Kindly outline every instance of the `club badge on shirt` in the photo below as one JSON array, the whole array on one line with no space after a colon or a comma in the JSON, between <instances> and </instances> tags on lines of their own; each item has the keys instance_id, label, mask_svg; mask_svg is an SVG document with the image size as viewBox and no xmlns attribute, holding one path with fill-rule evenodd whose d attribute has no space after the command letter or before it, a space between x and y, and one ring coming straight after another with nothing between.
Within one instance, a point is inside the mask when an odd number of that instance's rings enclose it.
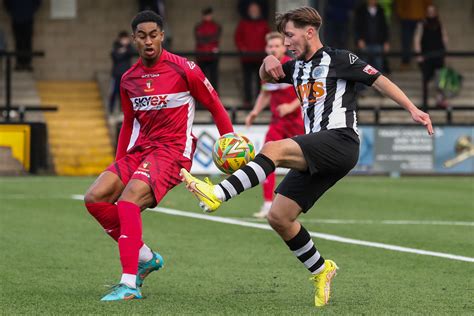
<instances>
[{"instance_id":1,"label":"club badge on shirt","mask_svg":"<svg viewBox=\"0 0 474 316\"><path fill-rule=\"evenodd\" d=\"M144 92L150 92L154 91L154 88L152 87L153 81L150 79L146 81L146 89L145 87Z\"/></svg>"}]
</instances>

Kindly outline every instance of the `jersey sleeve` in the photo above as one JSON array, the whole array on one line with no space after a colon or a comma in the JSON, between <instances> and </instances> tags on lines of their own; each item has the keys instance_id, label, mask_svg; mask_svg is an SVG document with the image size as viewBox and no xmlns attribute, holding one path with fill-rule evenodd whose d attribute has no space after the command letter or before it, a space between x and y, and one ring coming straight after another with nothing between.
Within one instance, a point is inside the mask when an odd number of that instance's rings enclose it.
<instances>
[{"instance_id":1,"label":"jersey sleeve","mask_svg":"<svg viewBox=\"0 0 474 316\"><path fill-rule=\"evenodd\" d=\"M292 84L293 82L293 76L295 65L295 60L290 60L283 64L282 65L283 71L285 75L285 77L277 81L279 83L285 83Z\"/></svg>"},{"instance_id":2,"label":"jersey sleeve","mask_svg":"<svg viewBox=\"0 0 474 316\"><path fill-rule=\"evenodd\" d=\"M132 104L126 92L121 85L120 89L120 93L121 99L122 109L124 116L123 122L121 128L117 144L116 161L117 161L126 155L129 142L131 137L134 117L134 114Z\"/></svg>"},{"instance_id":3,"label":"jersey sleeve","mask_svg":"<svg viewBox=\"0 0 474 316\"><path fill-rule=\"evenodd\" d=\"M371 86L374 82L381 74L378 70L373 67L366 62L360 59L358 56L351 52L343 50L341 50L336 53L335 60L336 58L335 69L337 78L340 78L349 81L360 82L366 85Z\"/></svg>"},{"instance_id":4,"label":"jersey sleeve","mask_svg":"<svg viewBox=\"0 0 474 316\"><path fill-rule=\"evenodd\" d=\"M199 102L208 109L212 116L219 132L222 135L233 132L233 126L225 108L222 104L217 93L212 86L199 67L194 62L187 62L184 66L186 74L191 95Z\"/></svg>"}]
</instances>

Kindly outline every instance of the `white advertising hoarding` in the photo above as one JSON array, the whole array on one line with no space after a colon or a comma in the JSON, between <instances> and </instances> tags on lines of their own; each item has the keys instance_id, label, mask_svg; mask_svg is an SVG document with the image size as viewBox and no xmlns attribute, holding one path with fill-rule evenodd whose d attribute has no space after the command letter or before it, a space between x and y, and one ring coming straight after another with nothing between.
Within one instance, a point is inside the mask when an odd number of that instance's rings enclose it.
<instances>
[{"instance_id":1,"label":"white advertising hoarding","mask_svg":"<svg viewBox=\"0 0 474 316\"><path fill-rule=\"evenodd\" d=\"M222 174L213 163L212 156L213 146L220 135L215 125L195 125L193 128L193 133L198 139L191 172L194 174ZM247 128L243 125L234 125L234 131L249 138L255 147L255 152L258 153L261 149L264 143L266 133L269 127L265 125L255 125ZM278 169L276 174L285 174L286 170L284 169L280 170Z\"/></svg>"}]
</instances>

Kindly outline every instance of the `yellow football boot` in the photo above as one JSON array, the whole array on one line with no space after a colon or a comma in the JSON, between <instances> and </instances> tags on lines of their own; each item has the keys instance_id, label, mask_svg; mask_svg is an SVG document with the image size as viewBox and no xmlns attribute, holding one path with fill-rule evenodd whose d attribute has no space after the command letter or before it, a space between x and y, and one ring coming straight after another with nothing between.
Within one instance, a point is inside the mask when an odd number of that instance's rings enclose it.
<instances>
[{"instance_id":1,"label":"yellow football boot","mask_svg":"<svg viewBox=\"0 0 474 316\"><path fill-rule=\"evenodd\" d=\"M182 168L181 171L181 175L188 188L195 196L200 202L199 205L203 210L205 212L210 213L216 211L221 205L222 201L217 198L214 193L214 186L208 178L205 178L205 181L200 180L192 176L186 169Z\"/></svg>"},{"instance_id":2,"label":"yellow football boot","mask_svg":"<svg viewBox=\"0 0 474 316\"><path fill-rule=\"evenodd\" d=\"M309 278L314 282L315 290L315 307L321 307L327 305L329 301L330 297L331 283L332 279L336 276L336 271L338 268L334 261L330 260L325 260L325 266L324 270L320 273Z\"/></svg>"}]
</instances>

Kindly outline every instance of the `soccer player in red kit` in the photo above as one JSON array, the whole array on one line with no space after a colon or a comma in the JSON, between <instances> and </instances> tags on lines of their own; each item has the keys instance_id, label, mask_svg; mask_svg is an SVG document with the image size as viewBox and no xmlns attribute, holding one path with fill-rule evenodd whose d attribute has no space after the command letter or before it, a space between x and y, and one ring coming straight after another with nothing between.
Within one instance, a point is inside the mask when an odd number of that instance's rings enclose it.
<instances>
[{"instance_id":1,"label":"soccer player in red kit","mask_svg":"<svg viewBox=\"0 0 474 316\"><path fill-rule=\"evenodd\" d=\"M119 138L115 162L106 169L91 186L85 196L85 204L89 212L118 244L123 274L119 284L113 287L110 293L102 298L103 301L110 301L142 298L140 288L145 277L163 266L163 259L159 253L152 251L142 240L142 225L140 212L149 207L156 206L167 192L180 182L180 168L190 169L196 140L191 131L194 115L195 99L205 106L211 113L221 135L234 131L231 122L215 91L198 66L194 63L164 50L161 45L164 37L162 20L160 16L151 11L144 11L137 14L132 21L133 38L140 56L139 60L122 77L120 89L124 119Z\"/></svg>"},{"instance_id":2,"label":"soccer player in red kit","mask_svg":"<svg viewBox=\"0 0 474 316\"><path fill-rule=\"evenodd\" d=\"M304 126L300 103L292 85L284 83L266 83L264 82L253 109L248 115L245 122L247 127L251 125L260 112L267 106L270 105L272 116L268 131L265 138L265 143L272 141L276 141L304 134ZM283 64L292 59L286 55L286 48L284 45L284 37L281 33L275 32L271 32L266 35L266 54L274 56ZM258 213L252 214L258 218L266 218L272 203L275 187L276 177L274 173L268 176L263 184L264 203Z\"/></svg>"}]
</instances>

